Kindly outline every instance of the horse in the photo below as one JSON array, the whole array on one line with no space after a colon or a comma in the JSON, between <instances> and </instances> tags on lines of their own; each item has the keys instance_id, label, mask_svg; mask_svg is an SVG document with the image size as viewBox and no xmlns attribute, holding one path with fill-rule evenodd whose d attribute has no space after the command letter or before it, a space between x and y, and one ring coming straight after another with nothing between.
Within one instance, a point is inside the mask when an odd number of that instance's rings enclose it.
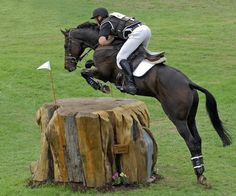
<instances>
[{"instance_id":1,"label":"horse","mask_svg":"<svg viewBox=\"0 0 236 196\"><path fill-rule=\"evenodd\" d=\"M196 84L180 71L162 62L153 66L146 74L140 77L134 77L136 88L137 86L137 95L153 97L159 101L165 113L175 126L177 130L184 140L188 148L191 155L191 160L198 184L208 186L207 179L203 174L205 170L204 167L202 151L202 141L197 128L195 119L198 107L199 100L198 91L199 91L205 94L206 102L206 110L213 126L220 138L224 146L229 146L232 142L229 132L224 127L222 122L219 117L216 99L208 90ZM99 28L95 23L86 22L76 27L65 31L61 30L64 36L65 40L64 46L65 50L65 57L64 68L70 72L76 70L77 64L90 50L94 50L93 61L86 64L86 68L81 71L81 74L94 89L107 93L109 92L109 88L98 81L94 80L95 78L101 81L105 82L109 81L119 87L121 84L120 76L122 75L122 71L117 67L116 60L116 56L119 50L119 44L125 42L121 40L114 41L110 46L98 46ZM88 52L84 53L86 48L90 48ZM90 67L92 63L94 67Z\"/></svg>"}]
</instances>

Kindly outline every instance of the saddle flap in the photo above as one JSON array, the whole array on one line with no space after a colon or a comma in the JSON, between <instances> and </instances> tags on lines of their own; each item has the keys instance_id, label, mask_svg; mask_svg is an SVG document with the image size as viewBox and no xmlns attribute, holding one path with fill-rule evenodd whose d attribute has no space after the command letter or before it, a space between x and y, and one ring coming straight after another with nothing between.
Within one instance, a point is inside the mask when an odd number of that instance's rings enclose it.
<instances>
[{"instance_id":1,"label":"saddle flap","mask_svg":"<svg viewBox=\"0 0 236 196\"><path fill-rule=\"evenodd\" d=\"M167 58L163 57L161 58L157 61L153 62L151 62L146 59L142 60L142 61L134 71L133 74L133 76L138 77L140 77L147 73L152 67L158 64L160 64L166 61L166 59Z\"/></svg>"}]
</instances>

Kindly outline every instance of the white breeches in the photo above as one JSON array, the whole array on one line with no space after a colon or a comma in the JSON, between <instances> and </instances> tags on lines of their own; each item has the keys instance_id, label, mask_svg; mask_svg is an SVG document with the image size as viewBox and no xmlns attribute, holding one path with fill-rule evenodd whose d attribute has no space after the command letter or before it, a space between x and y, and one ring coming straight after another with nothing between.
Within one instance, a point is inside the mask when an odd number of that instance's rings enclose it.
<instances>
[{"instance_id":1,"label":"white breeches","mask_svg":"<svg viewBox=\"0 0 236 196\"><path fill-rule=\"evenodd\" d=\"M146 48L150 39L151 35L151 32L149 27L145 25L141 25L133 30L133 31L128 37L128 38L118 53L116 58L117 62L117 66L121 69L122 69L119 63L120 63L120 61L124 59L126 60L142 43L145 48Z\"/></svg>"}]
</instances>

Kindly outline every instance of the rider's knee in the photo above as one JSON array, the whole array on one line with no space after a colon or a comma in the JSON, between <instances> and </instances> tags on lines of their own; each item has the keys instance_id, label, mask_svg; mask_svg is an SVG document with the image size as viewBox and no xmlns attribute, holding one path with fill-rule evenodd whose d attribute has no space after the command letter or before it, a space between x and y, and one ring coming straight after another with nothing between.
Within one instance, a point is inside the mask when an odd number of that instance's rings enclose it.
<instances>
[{"instance_id":1,"label":"rider's knee","mask_svg":"<svg viewBox=\"0 0 236 196\"><path fill-rule=\"evenodd\" d=\"M122 55L117 55L116 60L117 66L121 69L122 69L120 63L122 60L126 60L127 59L121 56Z\"/></svg>"}]
</instances>

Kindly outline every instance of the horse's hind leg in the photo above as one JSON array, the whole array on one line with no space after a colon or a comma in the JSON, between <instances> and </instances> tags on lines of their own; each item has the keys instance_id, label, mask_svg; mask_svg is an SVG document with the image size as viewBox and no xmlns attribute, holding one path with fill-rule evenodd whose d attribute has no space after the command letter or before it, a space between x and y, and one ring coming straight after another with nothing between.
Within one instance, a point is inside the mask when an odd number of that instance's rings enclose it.
<instances>
[{"instance_id":1,"label":"horse's hind leg","mask_svg":"<svg viewBox=\"0 0 236 196\"><path fill-rule=\"evenodd\" d=\"M194 92L193 97L192 107L191 108L188 116L187 123L190 130L191 134L194 138L196 143L196 148L194 153L195 155L192 154L192 158L191 159L195 173L197 177L198 183L205 185L207 184L205 176L203 174L204 170L204 166L202 153L201 144L201 138L198 132L195 119L197 111L198 103L199 101L197 92Z\"/></svg>"},{"instance_id":2,"label":"horse's hind leg","mask_svg":"<svg viewBox=\"0 0 236 196\"><path fill-rule=\"evenodd\" d=\"M182 137L186 143L187 146L191 154L191 160L192 160L195 173L198 179L202 176L203 176L204 168L202 167L203 161L202 163L201 148L201 139L199 135L198 134L197 129L195 123L195 117L197 109L198 103L198 99L197 95L193 94L190 94L194 96L193 97L188 99L183 99L185 100L184 102L178 101L179 104L171 105L171 108L170 105L171 102L167 102L167 101L163 104L162 105L164 110L167 114L176 127L179 133Z\"/></svg>"},{"instance_id":3,"label":"horse's hind leg","mask_svg":"<svg viewBox=\"0 0 236 196\"><path fill-rule=\"evenodd\" d=\"M203 158L201 152L201 144L198 142L200 141L199 138L195 138L192 134L191 132L193 129L194 125L191 126L191 131L188 125L188 124L187 120L173 120L173 122L177 128L178 131L182 137L184 139L191 154L191 159L197 179L200 184L206 185L206 179L203 175L204 169L203 162ZM196 137L196 134L195 135Z\"/></svg>"}]
</instances>

